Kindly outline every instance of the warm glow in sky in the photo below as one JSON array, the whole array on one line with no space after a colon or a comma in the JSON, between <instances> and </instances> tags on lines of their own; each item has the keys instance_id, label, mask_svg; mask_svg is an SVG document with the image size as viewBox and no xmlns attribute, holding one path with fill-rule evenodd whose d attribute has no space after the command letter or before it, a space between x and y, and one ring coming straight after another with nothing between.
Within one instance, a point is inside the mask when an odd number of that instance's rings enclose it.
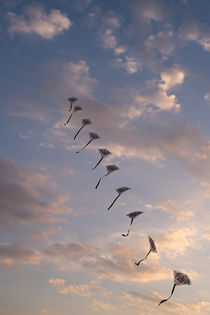
<instances>
[{"instance_id":1,"label":"warm glow in sky","mask_svg":"<svg viewBox=\"0 0 210 315\"><path fill-rule=\"evenodd\" d=\"M171 315L206 315L210 314L210 91L210 1L206 0L43 0L39 1L17 0L0 0L0 61L1 110L0 203L0 315ZM192 285L177 286L171 299L158 307L160 300L169 297L173 284L173 269L185 273L190 277ZM76 112L68 124L64 126L69 116L69 103L67 99L72 96L78 98L74 105L82 106L83 110ZM158 253L153 252L138 267L134 263L144 257L149 249L148 234L154 239ZM114 164L120 169L104 178L96 191L95 186L100 177L106 174L105 165ZM125 215L133 211L144 212L135 219L128 237L121 236L129 229L130 218ZM120 196L110 211L106 210L117 195L116 189L123 186L132 188ZM91 170L100 159L99 148L106 148L113 153L106 157L95 170ZM89 140L88 132L97 133L101 138L91 142L81 153L76 154ZM83 118L90 119L92 123L84 127L74 141L74 136L81 126Z\"/></svg>"}]
</instances>

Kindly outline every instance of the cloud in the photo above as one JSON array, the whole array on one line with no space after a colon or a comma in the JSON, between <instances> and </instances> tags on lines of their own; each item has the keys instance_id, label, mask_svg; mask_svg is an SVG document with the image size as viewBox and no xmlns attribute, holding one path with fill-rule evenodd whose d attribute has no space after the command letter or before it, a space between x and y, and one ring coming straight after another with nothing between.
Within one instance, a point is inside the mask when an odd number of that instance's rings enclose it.
<instances>
[{"instance_id":1,"label":"cloud","mask_svg":"<svg viewBox=\"0 0 210 315\"><path fill-rule=\"evenodd\" d=\"M112 49L116 47L117 45L117 41L115 37L110 29L105 30L101 35L101 38L103 45L104 48L108 48Z\"/></svg>"},{"instance_id":2,"label":"cloud","mask_svg":"<svg viewBox=\"0 0 210 315\"><path fill-rule=\"evenodd\" d=\"M65 280L57 278L58 279L49 279L48 283L55 287L57 287L59 293L62 294L69 294L73 295L82 296L88 297L92 295L91 288L91 287L86 284L81 285L71 285L65 286Z\"/></svg>"},{"instance_id":3,"label":"cloud","mask_svg":"<svg viewBox=\"0 0 210 315\"><path fill-rule=\"evenodd\" d=\"M43 142L39 143L39 146L49 148L54 148L54 144L50 143L46 143Z\"/></svg>"},{"instance_id":4,"label":"cloud","mask_svg":"<svg viewBox=\"0 0 210 315\"><path fill-rule=\"evenodd\" d=\"M161 78L158 83L155 79L149 82L148 82L147 86L141 94L138 90L134 90L130 92L130 101L132 105L128 107L128 111L124 113L126 117L127 116L131 119L135 119L147 113L151 113L163 111L170 111L179 112L181 106L178 102L176 95L172 94L168 94L167 91L176 86L181 85L184 81L185 74L183 70L178 67L167 69L160 74ZM141 64L137 63L132 59L131 60L130 69L128 63L128 72L136 72L141 68ZM118 58L118 63L124 66L122 62L123 58Z\"/></svg>"},{"instance_id":5,"label":"cloud","mask_svg":"<svg viewBox=\"0 0 210 315\"><path fill-rule=\"evenodd\" d=\"M159 110L164 111L175 110L177 113L180 109L180 105L177 101L177 99L175 95L174 94L168 95L165 91L161 90L158 90L156 91L144 96L138 95L140 96L136 96L135 101L143 107L145 107L151 105L156 106Z\"/></svg>"},{"instance_id":6,"label":"cloud","mask_svg":"<svg viewBox=\"0 0 210 315\"><path fill-rule=\"evenodd\" d=\"M5 266L10 266L14 264L15 262L27 264L33 264L38 265L40 262L42 258L41 254L37 251L32 250L22 243L16 243L14 244L0 244L0 264L7 265Z\"/></svg>"},{"instance_id":7,"label":"cloud","mask_svg":"<svg viewBox=\"0 0 210 315\"><path fill-rule=\"evenodd\" d=\"M164 211L177 217L178 220L181 221L187 220L195 214L195 210L192 204L192 201L187 201L189 200L183 201L165 200L164 201L160 201L155 204L152 208L155 209L160 209Z\"/></svg>"},{"instance_id":8,"label":"cloud","mask_svg":"<svg viewBox=\"0 0 210 315\"><path fill-rule=\"evenodd\" d=\"M207 301L201 300L196 303L187 304L183 303L176 303L175 301L171 302L169 300L166 304L165 302L164 308L156 308L155 313L158 315L166 315L171 314L178 315L176 314L183 315L190 314L194 315L199 314L206 314L210 309L210 303ZM154 305L158 305L158 303L165 297L163 296L162 296L156 292L151 292L153 293L149 296L135 291L127 291L121 298L126 301L129 301L129 308L133 307L139 310L140 306L141 308L142 314L146 314L151 315L153 314L153 311L151 311L151 303Z\"/></svg>"},{"instance_id":9,"label":"cloud","mask_svg":"<svg viewBox=\"0 0 210 315\"><path fill-rule=\"evenodd\" d=\"M111 279L115 281L122 282L124 281L145 282L153 281L168 278L169 272L166 268L160 266L156 258L151 259L151 264L142 266L141 270L137 268L131 258L136 259L136 248L118 243L109 242L103 250L103 252L98 248L94 248L88 245L82 243L54 244L44 251L45 255L49 256L54 262L60 264L73 263L79 264L81 267L93 270L98 279ZM144 254L142 250L138 255Z\"/></svg>"},{"instance_id":10,"label":"cloud","mask_svg":"<svg viewBox=\"0 0 210 315\"><path fill-rule=\"evenodd\" d=\"M76 95L79 100L83 96L92 97L92 93L95 88L97 83L97 79L90 77L90 69L85 60L80 60L74 63L75 62L55 63L50 63L46 65L45 70L46 75L44 78L45 86L45 90L40 86L41 91L46 95L50 94L52 99L59 104L64 101L63 100L66 95L66 98L72 95ZM37 81L38 80L40 73L38 73ZM43 68L39 70L43 72Z\"/></svg>"},{"instance_id":11,"label":"cloud","mask_svg":"<svg viewBox=\"0 0 210 315\"><path fill-rule=\"evenodd\" d=\"M168 257L176 257L176 256L185 254L188 248L192 248L196 245L192 237L196 235L196 230L193 228L182 227L184 228L173 228L169 229L166 233L163 233L156 238L158 245L159 243L158 248L160 248L160 251L166 253Z\"/></svg>"},{"instance_id":12,"label":"cloud","mask_svg":"<svg viewBox=\"0 0 210 315\"><path fill-rule=\"evenodd\" d=\"M119 89L119 92L113 90L112 101L108 102L104 104L94 99L93 92L97 81L90 76L90 70L84 59L76 63L50 63L44 67L44 72L42 66L42 75L43 79L40 84L40 73L38 73L37 80L41 92L57 105L59 111L65 95L73 95L78 97L81 104L85 104L91 114L91 119L94 123L95 128L99 134L103 135L104 144L113 152L113 156L124 158L134 158L141 159L153 164L162 165L167 158L173 158L179 163L199 181L204 185L208 185L209 179L206 169L210 167L210 155L209 144L198 127L188 124L184 124L176 119L162 123L155 119L148 119L156 113L173 111L177 113L181 107L175 96L157 86L162 82L154 79L152 85L140 91L136 88ZM47 135L49 143L58 141L64 147L69 150L75 149L75 145L69 144L69 138L68 129L63 127L63 123L66 118L64 116L61 120L56 122L52 128L50 128ZM139 118L138 125L133 125L130 120ZM93 142L87 149L95 149L98 145ZM169 76L170 80L166 81L167 87L171 86L170 79L174 76ZM72 123L72 127L78 123L76 117ZM169 68L163 72L170 74L170 70L174 68ZM31 113L35 110L33 106ZM205 156L205 160L200 158ZM174 67L181 70L178 66Z\"/></svg>"},{"instance_id":13,"label":"cloud","mask_svg":"<svg viewBox=\"0 0 210 315\"><path fill-rule=\"evenodd\" d=\"M56 243L51 246L44 251L47 256L58 261L61 259L66 259L73 262L78 262L84 259L84 257L87 258L95 257L97 255L95 249L85 244L77 242L73 242L75 243L64 244Z\"/></svg>"},{"instance_id":14,"label":"cloud","mask_svg":"<svg viewBox=\"0 0 210 315\"><path fill-rule=\"evenodd\" d=\"M104 303L96 300L93 300L91 305L92 309L96 311L105 310L113 310L116 308L112 307L114 306L108 303Z\"/></svg>"},{"instance_id":15,"label":"cloud","mask_svg":"<svg viewBox=\"0 0 210 315\"><path fill-rule=\"evenodd\" d=\"M54 62L43 65L37 69L35 76L33 78L33 82L37 86L34 88L38 97L33 98L29 95L27 90L18 91L8 102L9 112L10 115L18 117L23 117L39 121L46 125L54 120L54 114L59 115L59 110L65 99L66 102L66 107L68 107L68 103L67 98L72 95L80 98L85 96L91 98L98 81L90 76L90 68L84 60L80 60L77 62ZM44 102L40 101L44 97L54 104L54 106L48 105ZM51 143L46 143L43 141L40 146L52 146ZM63 127L63 122L58 122L56 126L58 125ZM40 83L40 77L42 77L41 84Z\"/></svg>"},{"instance_id":16,"label":"cloud","mask_svg":"<svg viewBox=\"0 0 210 315\"><path fill-rule=\"evenodd\" d=\"M55 227L50 226L49 227L45 227L44 229L38 231L34 231L29 234L29 237L33 240L41 239L45 239L51 235L52 235L58 232L62 231L62 226L53 226Z\"/></svg>"},{"instance_id":17,"label":"cloud","mask_svg":"<svg viewBox=\"0 0 210 315\"><path fill-rule=\"evenodd\" d=\"M23 15L18 15L12 12L8 12L7 16L9 23L8 31L12 34L18 33L21 34L35 34L40 36L46 39L50 39L57 35L65 30L69 29L72 24L66 14L62 14L59 10L51 9L48 15L44 10L43 6L35 4L36 5L31 5L25 6Z\"/></svg>"},{"instance_id":18,"label":"cloud","mask_svg":"<svg viewBox=\"0 0 210 315\"><path fill-rule=\"evenodd\" d=\"M119 46L115 48L114 51L115 55L117 55L125 53L127 51L126 47L122 46Z\"/></svg>"},{"instance_id":19,"label":"cloud","mask_svg":"<svg viewBox=\"0 0 210 315\"><path fill-rule=\"evenodd\" d=\"M57 217L58 214L73 214L73 210L64 204L69 200L69 197L63 195L59 195L54 192L50 192L49 189L54 189L56 185L51 175L32 172L18 166L12 161L0 158L0 216L3 224L25 224L30 222L39 223L49 223L66 222L66 219Z\"/></svg>"},{"instance_id":20,"label":"cloud","mask_svg":"<svg viewBox=\"0 0 210 315\"><path fill-rule=\"evenodd\" d=\"M138 72L140 70L142 70L142 66L141 62L139 62L136 58L129 56L125 56L125 58L116 58L115 60L117 67L121 68L126 70L128 74L132 74ZM114 50L117 51L117 49Z\"/></svg>"},{"instance_id":21,"label":"cloud","mask_svg":"<svg viewBox=\"0 0 210 315\"><path fill-rule=\"evenodd\" d=\"M207 93L204 97L204 98L206 101L210 101L210 93Z\"/></svg>"},{"instance_id":22,"label":"cloud","mask_svg":"<svg viewBox=\"0 0 210 315\"><path fill-rule=\"evenodd\" d=\"M166 91L170 89L176 87L174 86L181 85L184 81L185 75L184 71L178 68L170 68L163 72L161 72L161 81L158 86L161 90Z\"/></svg>"},{"instance_id":23,"label":"cloud","mask_svg":"<svg viewBox=\"0 0 210 315\"><path fill-rule=\"evenodd\" d=\"M44 310L40 310L42 311L36 314L37 315L57 315L58 314L56 311L56 313L52 311L47 309L42 309Z\"/></svg>"},{"instance_id":24,"label":"cloud","mask_svg":"<svg viewBox=\"0 0 210 315\"><path fill-rule=\"evenodd\" d=\"M209 29L207 25L206 24L202 24L197 21L188 21L190 22L186 22L180 29L180 38L184 40L193 41L194 41L198 44L205 50L209 52L210 52L210 42Z\"/></svg>"},{"instance_id":25,"label":"cloud","mask_svg":"<svg viewBox=\"0 0 210 315\"><path fill-rule=\"evenodd\" d=\"M120 18L116 16L116 14L112 11L107 11L102 17L102 22L101 22L103 26L104 27L108 27L113 29L117 29L120 28L121 23L120 22Z\"/></svg>"},{"instance_id":26,"label":"cloud","mask_svg":"<svg viewBox=\"0 0 210 315\"><path fill-rule=\"evenodd\" d=\"M154 49L160 52L163 56L167 56L172 53L175 48L175 42L174 35L172 30L168 29L168 30L161 31L156 34L151 34L145 42L145 45L147 49L154 50Z\"/></svg>"},{"instance_id":27,"label":"cloud","mask_svg":"<svg viewBox=\"0 0 210 315\"><path fill-rule=\"evenodd\" d=\"M160 21L162 20L164 16L164 12L162 7L160 4L160 2L153 0L141 1L135 0L133 2L136 13L137 16L142 19L148 22L152 21L152 20L156 21Z\"/></svg>"}]
</instances>

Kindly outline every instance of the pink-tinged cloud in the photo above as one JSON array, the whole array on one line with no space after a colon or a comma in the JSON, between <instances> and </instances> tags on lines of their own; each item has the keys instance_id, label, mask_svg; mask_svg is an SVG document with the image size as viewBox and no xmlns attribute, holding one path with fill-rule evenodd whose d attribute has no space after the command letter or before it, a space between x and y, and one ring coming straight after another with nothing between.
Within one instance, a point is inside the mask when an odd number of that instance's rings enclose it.
<instances>
[{"instance_id":1,"label":"pink-tinged cloud","mask_svg":"<svg viewBox=\"0 0 210 315\"><path fill-rule=\"evenodd\" d=\"M17 165L12 161L0 158L0 215L2 223L7 224L24 224L32 222L37 223L51 223L66 222L66 218L57 217L57 215L64 214L73 214L73 210L65 205L69 201L69 197L63 195L59 195L54 192L56 185L51 175L32 172Z\"/></svg>"},{"instance_id":2,"label":"pink-tinged cloud","mask_svg":"<svg viewBox=\"0 0 210 315\"><path fill-rule=\"evenodd\" d=\"M44 254L50 258L52 262L63 267L72 263L76 264L78 266L92 270L94 272L97 279L111 279L118 282L130 281L139 282L148 282L169 278L169 270L163 267L159 264L158 259L151 259L151 263L148 265L142 265L141 269L137 268L134 262L136 258L136 248L126 245L110 242L102 249L92 247L83 243L55 244L45 250ZM144 255L144 251L142 250L137 254Z\"/></svg>"},{"instance_id":3,"label":"pink-tinged cloud","mask_svg":"<svg viewBox=\"0 0 210 315\"><path fill-rule=\"evenodd\" d=\"M8 266L10 266L18 262L18 263L39 265L42 258L42 256L40 252L31 249L24 244L22 243L16 243L12 244L0 244L0 264Z\"/></svg>"},{"instance_id":4,"label":"pink-tinged cloud","mask_svg":"<svg viewBox=\"0 0 210 315\"><path fill-rule=\"evenodd\" d=\"M60 278L54 279L53 278L48 280L48 283L57 288L59 293L67 295L67 294L80 296L87 297L92 296L91 287L92 286L87 285L87 284L71 285L66 285L64 279L58 279Z\"/></svg>"}]
</instances>

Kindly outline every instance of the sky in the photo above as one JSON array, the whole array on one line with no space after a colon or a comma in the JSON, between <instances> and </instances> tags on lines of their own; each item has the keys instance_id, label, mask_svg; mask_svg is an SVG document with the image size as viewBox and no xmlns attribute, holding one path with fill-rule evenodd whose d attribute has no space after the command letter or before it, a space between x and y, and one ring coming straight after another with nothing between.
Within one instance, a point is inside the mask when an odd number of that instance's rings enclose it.
<instances>
[{"instance_id":1,"label":"sky","mask_svg":"<svg viewBox=\"0 0 210 315\"><path fill-rule=\"evenodd\" d=\"M48 1L0 0L0 75L1 145L0 168L0 315L90 315L94 314L107 315L161 315L210 314L210 288L209 284L210 260L210 126L209 122L210 110L210 2L206 0L117 0L54 0ZM177 286L171 299L159 307L158 302L170 295L173 284L173 270L188 274L192 284ZM152 253L138 267L134 263L144 257L149 249L148 234L155 242L158 253ZM81 106L82 110L74 113L69 123L64 125L69 116L69 97L78 98L73 106ZM95 186L100 177L106 174L106 165L115 164L120 169L102 179L97 191ZM144 212L135 219L128 237L121 236L129 229L130 220L127 214L133 211ZM117 195L116 189L125 185L131 189L122 194L111 209L106 210ZM100 160L100 148L106 148L111 152L94 171L90 169ZM93 141L80 153L76 154L89 140L89 132L97 133L100 138ZM83 128L74 141L74 136L82 125L82 119L90 119L92 123Z\"/></svg>"}]
</instances>

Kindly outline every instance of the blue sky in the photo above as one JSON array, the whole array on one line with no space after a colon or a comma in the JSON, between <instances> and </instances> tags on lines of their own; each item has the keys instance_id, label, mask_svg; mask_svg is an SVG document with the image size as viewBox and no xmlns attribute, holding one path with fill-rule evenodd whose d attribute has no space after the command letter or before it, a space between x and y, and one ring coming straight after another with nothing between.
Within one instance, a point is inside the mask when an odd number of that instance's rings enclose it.
<instances>
[{"instance_id":1,"label":"blue sky","mask_svg":"<svg viewBox=\"0 0 210 315\"><path fill-rule=\"evenodd\" d=\"M2 0L0 8L1 17L0 26L1 55L0 76L1 91L0 100L1 105L0 210L0 266L1 282L0 313L6 315L25 315L108 314L160 315L210 314L209 266L210 232L209 222L210 162L210 132L209 123L210 101L210 84L209 77L210 47L209 2L190 0L165 1L161 0L99 1L94 0L46 1ZM173 269L185 273L191 278L192 286L178 286L171 300L158 307L159 300L169 296L173 283ZM84 108L73 116L69 124L63 126L69 116L69 106L68 97L78 98L75 104ZM146 255L149 249L148 234L154 239L158 253L151 253L139 268L133 263ZM142 215L135 219L129 236L125 239L120 235L128 230L130 219L125 215L133 211L144 211ZM98 189L94 189L98 179L106 173L105 165L116 164L121 169L104 178ZM117 195L115 189L125 185L131 188L120 197L110 211L105 211ZM112 152L95 170L90 171L100 158L98 148L106 148ZM88 132L95 132L101 136L81 152L75 153L89 141ZM85 117L93 123L84 128L74 141L73 138Z\"/></svg>"}]
</instances>

